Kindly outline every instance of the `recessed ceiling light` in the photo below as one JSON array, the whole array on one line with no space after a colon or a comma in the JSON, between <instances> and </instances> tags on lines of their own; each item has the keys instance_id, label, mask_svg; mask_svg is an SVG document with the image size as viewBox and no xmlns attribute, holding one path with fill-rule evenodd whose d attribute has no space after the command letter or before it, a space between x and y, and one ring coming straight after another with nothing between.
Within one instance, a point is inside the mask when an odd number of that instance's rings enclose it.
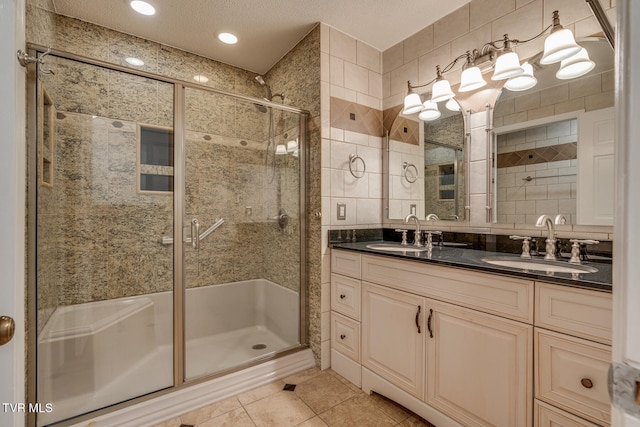
<instances>
[{"instance_id":1,"label":"recessed ceiling light","mask_svg":"<svg viewBox=\"0 0 640 427\"><path fill-rule=\"evenodd\" d=\"M218 35L219 40L227 44L233 44L237 43L238 39L236 36L230 33L223 32Z\"/></svg>"},{"instance_id":2,"label":"recessed ceiling light","mask_svg":"<svg viewBox=\"0 0 640 427\"><path fill-rule=\"evenodd\" d=\"M150 4L144 1L138 0L135 0L131 1L130 6L137 12L144 15L154 15L155 13L155 8Z\"/></svg>"},{"instance_id":3,"label":"recessed ceiling light","mask_svg":"<svg viewBox=\"0 0 640 427\"><path fill-rule=\"evenodd\" d=\"M194 80L200 83L205 83L209 81L209 78L203 75L197 75L193 77Z\"/></svg>"},{"instance_id":4,"label":"recessed ceiling light","mask_svg":"<svg viewBox=\"0 0 640 427\"><path fill-rule=\"evenodd\" d=\"M128 57L124 60L131 65L139 67L144 65L144 61L141 60L141 59L133 57Z\"/></svg>"}]
</instances>

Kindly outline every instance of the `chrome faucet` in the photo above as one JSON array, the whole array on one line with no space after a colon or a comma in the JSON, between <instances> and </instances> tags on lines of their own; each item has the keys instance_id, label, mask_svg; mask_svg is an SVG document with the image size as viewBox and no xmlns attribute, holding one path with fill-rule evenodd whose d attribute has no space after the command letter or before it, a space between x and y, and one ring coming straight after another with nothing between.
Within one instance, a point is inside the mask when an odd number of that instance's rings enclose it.
<instances>
[{"instance_id":1,"label":"chrome faucet","mask_svg":"<svg viewBox=\"0 0 640 427\"><path fill-rule=\"evenodd\" d=\"M548 215L541 215L538 219L536 223L536 227L544 227L546 224L548 236L546 240L545 251L546 253L544 259L547 260L556 260L556 242L554 222Z\"/></svg>"},{"instance_id":2,"label":"chrome faucet","mask_svg":"<svg viewBox=\"0 0 640 427\"><path fill-rule=\"evenodd\" d=\"M415 222L416 228L414 236L414 246L422 246L421 240L421 236L420 225L418 217L414 214L409 214L404 218L404 222L405 224L409 222L412 218Z\"/></svg>"}]
</instances>

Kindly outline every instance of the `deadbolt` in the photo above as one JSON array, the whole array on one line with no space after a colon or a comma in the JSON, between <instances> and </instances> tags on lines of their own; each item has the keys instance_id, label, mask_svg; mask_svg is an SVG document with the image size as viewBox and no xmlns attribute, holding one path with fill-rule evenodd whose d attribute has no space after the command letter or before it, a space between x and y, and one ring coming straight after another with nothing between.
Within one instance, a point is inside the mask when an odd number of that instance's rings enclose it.
<instances>
[{"instance_id":1,"label":"deadbolt","mask_svg":"<svg viewBox=\"0 0 640 427\"><path fill-rule=\"evenodd\" d=\"M14 320L10 317L6 316L0 316L0 346L1 346L7 343L13 338L15 330L15 324Z\"/></svg>"}]
</instances>

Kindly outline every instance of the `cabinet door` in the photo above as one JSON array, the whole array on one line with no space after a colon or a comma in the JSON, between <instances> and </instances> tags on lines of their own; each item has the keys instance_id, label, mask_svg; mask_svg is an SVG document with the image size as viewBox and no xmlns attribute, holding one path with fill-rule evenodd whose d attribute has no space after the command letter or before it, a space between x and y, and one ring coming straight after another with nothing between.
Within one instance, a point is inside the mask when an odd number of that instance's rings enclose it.
<instances>
[{"instance_id":1,"label":"cabinet door","mask_svg":"<svg viewBox=\"0 0 640 427\"><path fill-rule=\"evenodd\" d=\"M419 296L364 282L362 286L363 293L362 310L362 364L371 370L419 399L424 400L424 319L425 299Z\"/></svg>"},{"instance_id":2,"label":"cabinet door","mask_svg":"<svg viewBox=\"0 0 640 427\"><path fill-rule=\"evenodd\" d=\"M427 344L427 403L467 426L502 426L507 427L532 425L532 326L448 304L428 300L427 305Z\"/></svg>"}]
</instances>

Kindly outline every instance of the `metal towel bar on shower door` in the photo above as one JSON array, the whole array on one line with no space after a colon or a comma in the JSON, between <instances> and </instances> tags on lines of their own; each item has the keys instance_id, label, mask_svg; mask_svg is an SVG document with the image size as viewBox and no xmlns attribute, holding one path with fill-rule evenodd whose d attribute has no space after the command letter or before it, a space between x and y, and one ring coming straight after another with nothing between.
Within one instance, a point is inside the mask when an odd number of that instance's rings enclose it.
<instances>
[{"instance_id":1,"label":"metal towel bar on shower door","mask_svg":"<svg viewBox=\"0 0 640 427\"><path fill-rule=\"evenodd\" d=\"M204 239L210 234L224 223L224 218L219 218L221 219L216 220L213 225L203 232L198 235L198 242ZM171 237L167 236L163 236L160 242L164 245L172 245L175 240ZM184 243L192 243L192 238L186 238Z\"/></svg>"}]
</instances>

